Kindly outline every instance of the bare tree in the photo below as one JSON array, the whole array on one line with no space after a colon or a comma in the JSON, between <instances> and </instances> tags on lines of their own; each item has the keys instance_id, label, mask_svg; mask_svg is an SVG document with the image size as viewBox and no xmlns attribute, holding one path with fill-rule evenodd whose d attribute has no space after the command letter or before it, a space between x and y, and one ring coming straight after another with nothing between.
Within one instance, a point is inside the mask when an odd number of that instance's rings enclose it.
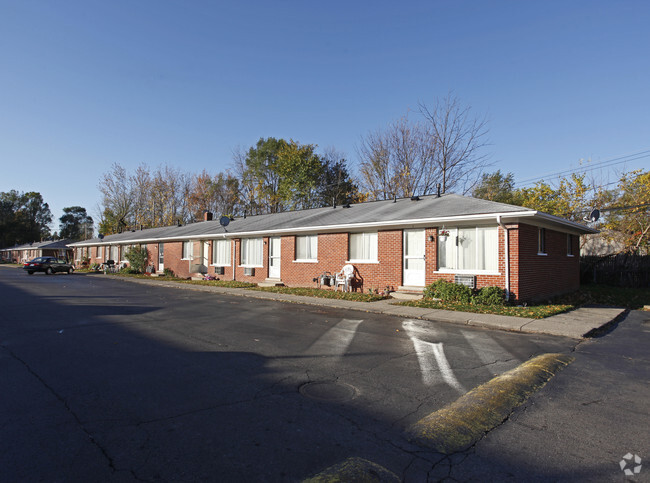
<instances>
[{"instance_id":1,"label":"bare tree","mask_svg":"<svg viewBox=\"0 0 650 483\"><path fill-rule=\"evenodd\" d=\"M405 116L387 126L386 130L373 132L363 138L358 153L360 160L360 181L362 189L368 193L371 199L386 199L394 196L409 197L416 194L425 195L433 192L438 177L435 162L435 143L431 142L425 126L421 123L411 121Z\"/></svg>"},{"instance_id":2,"label":"bare tree","mask_svg":"<svg viewBox=\"0 0 650 483\"><path fill-rule=\"evenodd\" d=\"M386 199L392 196L395 191L391 182L393 178L391 171L389 143L384 132L379 131L369 134L361 140L361 144L358 150L358 155L360 159L359 171L361 188L368 193L372 200Z\"/></svg>"},{"instance_id":3,"label":"bare tree","mask_svg":"<svg viewBox=\"0 0 650 483\"><path fill-rule=\"evenodd\" d=\"M102 221L100 224L100 231L106 234L116 232L122 230L130 224L134 206L133 193L126 170L116 162L108 173L104 173L100 182L99 188L103 195L102 200L103 209L102 212Z\"/></svg>"},{"instance_id":4,"label":"bare tree","mask_svg":"<svg viewBox=\"0 0 650 483\"><path fill-rule=\"evenodd\" d=\"M473 117L470 106L463 106L459 100L450 93L444 99L436 99L431 107L419 102L419 111L424 118L431 142L434 143L435 165L439 175L443 192L457 190L464 194L470 192L479 181L484 170L488 165L488 156L481 151L487 144L487 119L483 117Z\"/></svg>"},{"instance_id":5,"label":"bare tree","mask_svg":"<svg viewBox=\"0 0 650 483\"><path fill-rule=\"evenodd\" d=\"M360 183L371 199L385 199L393 196L404 197L430 194L436 191L439 182L443 191L457 191L466 194L477 184L488 162L487 155L481 150L486 146L487 122L484 118L473 117L470 108L462 106L459 100L449 95L442 99L437 99L431 108L423 103L419 104L420 119L414 121L406 116L388 125L386 129L376 131L363 138L358 149Z\"/></svg>"}]
</instances>

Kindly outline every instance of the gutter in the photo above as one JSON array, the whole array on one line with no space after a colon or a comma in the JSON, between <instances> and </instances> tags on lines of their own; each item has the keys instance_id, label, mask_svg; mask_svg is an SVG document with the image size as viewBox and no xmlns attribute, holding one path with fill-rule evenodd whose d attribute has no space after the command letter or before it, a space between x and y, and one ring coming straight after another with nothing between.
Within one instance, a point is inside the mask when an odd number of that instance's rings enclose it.
<instances>
[{"instance_id":1,"label":"gutter","mask_svg":"<svg viewBox=\"0 0 650 483\"><path fill-rule=\"evenodd\" d=\"M505 277L506 301L509 301L510 297L510 262L509 239L509 230L505 225L502 220L501 215L497 215L496 218L497 223L504 231L504 235L505 239L504 243L505 255Z\"/></svg>"}]
</instances>

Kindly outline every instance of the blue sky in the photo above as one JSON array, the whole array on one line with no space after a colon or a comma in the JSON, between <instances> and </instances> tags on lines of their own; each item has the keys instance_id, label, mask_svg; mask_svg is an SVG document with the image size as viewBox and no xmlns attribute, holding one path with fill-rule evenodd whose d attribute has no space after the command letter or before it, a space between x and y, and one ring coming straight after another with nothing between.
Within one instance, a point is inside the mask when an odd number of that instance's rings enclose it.
<instances>
[{"instance_id":1,"label":"blue sky","mask_svg":"<svg viewBox=\"0 0 650 483\"><path fill-rule=\"evenodd\" d=\"M416 108L419 102L429 103L451 91L474 112L489 117L489 153L495 169L513 173L518 181L576 167L581 160L603 161L622 155L650 149L650 3L646 1L471 1L279 1L231 2L176 0L101 1L93 0L0 0L0 190L39 191L50 205L56 222L65 206L82 205L97 218L99 178L116 161L131 171L142 162L154 167L164 163L187 172L219 172L230 168L234 149L251 147L260 137L280 137L340 150L354 167L360 138ZM649 168L649 156L613 169Z\"/></svg>"}]
</instances>

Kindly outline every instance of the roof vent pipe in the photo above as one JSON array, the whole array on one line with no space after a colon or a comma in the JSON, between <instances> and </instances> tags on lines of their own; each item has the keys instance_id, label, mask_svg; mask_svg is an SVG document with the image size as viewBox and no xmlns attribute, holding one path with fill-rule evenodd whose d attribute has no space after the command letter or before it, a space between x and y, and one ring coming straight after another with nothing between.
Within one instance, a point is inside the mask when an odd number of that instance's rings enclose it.
<instances>
[{"instance_id":1,"label":"roof vent pipe","mask_svg":"<svg viewBox=\"0 0 650 483\"><path fill-rule=\"evenodd\" d=\"M397 197L395 193L394 196L393 203L396 203L397 199Z\"/></svg>"},{"instance_id":2,"label":"roof vent pipe","mask_svg":"<svg viewBox=\"0 0 650 483\"><path fill-rule=\"evenodd\" d=\"M441 196L441 185L439 182L437 185L437 197L440 198Z\"/></svg>"}]
</instances>

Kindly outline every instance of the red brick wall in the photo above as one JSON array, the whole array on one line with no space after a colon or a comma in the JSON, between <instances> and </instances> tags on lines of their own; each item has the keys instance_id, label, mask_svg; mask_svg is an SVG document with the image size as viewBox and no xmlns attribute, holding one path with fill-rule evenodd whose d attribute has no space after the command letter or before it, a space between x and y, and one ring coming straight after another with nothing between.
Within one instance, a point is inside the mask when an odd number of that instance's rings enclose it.
<instances>
[{"instance_id":1,"label":"red brick wall","mask_svg":"<svg viewBox=\"0 0 650 483\"><path fill-rule=\"evenodd\" d=\"M573 236L573 250L574 256L567 256L567 234L546 229L546 255L538 255L538 228L530 225L520 224L517 230L511 230L511 259L517 260L511 264L517 268L516 277L511 277L513 290L519 300L538 300L577 290L579 286L579 236ZM512 243L512 235L516 234L516 243Z\"/></svg>"},{"instance_id":2,"label":"red brick wall","mask_svg":"<svg viewBox=\"0 0 650 483\"><path fill-rule=\"evenodd\" d=\"M570 292L579 288L579 236L573 236L573 257L567 256L567 234L546 229L546 255L537 255L537 227L523 224L507 225L509 230L511 298L523 301L547 298L557 294ZM287 286L317 286L313 279L327 271L335 275L346 263L349 257L349 233L335 233L318 235L318 262L295 262L295 235L281 236L281 279ZM357 290L384 289L388 286L392 290L403 284L403 230L385 230L378 232L378 263L355 263ZM438 279L454 280L454 274L437 273L437 228L431 227L425 230L426 285ZM241 265L241 239L235 239L231 248L236 256L235 279L240 281L261 282L269 277L268 265L269 237L263 237L263 267L256 267L254 276L244 275L244 269ZM190 261L182 259L182 242L165 242L164 265L180 277L186 278L196 274L189 273ZM498 275L476 275L477 288L493 285L506 287L506 274L504 231L498 227L498 244L499 256ZM158 254L158 243L147 244L150 255L149 262L157 268ZM108 258L107 246L101 259L96 258L96 247L92 247L90 263L101 263ZM233 266L227 266L224 275L215 275L223 280L233 280ZM212 265L212 240L210 242L208 274L214 275L215 269ZM200 243L195 241L195 257L199 255Z\"/></svg>"}]
</instances>

